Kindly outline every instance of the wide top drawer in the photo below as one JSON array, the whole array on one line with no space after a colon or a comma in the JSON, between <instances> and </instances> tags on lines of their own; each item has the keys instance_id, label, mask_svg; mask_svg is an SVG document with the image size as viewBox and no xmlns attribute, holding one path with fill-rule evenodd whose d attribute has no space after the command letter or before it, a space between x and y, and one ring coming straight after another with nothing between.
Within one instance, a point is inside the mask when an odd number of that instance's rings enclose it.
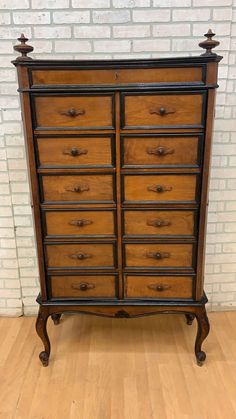
<instances>
[{"instance_id":1,"label":"wide top drawer","mask_svg":"<svg viewBox=\"0 0 236 419\"><path fill-rule=\"evenodd\" d=\"M118 67L111 69L100 69L96 68L92 69L59 69L55 68L51 69L37 69L32 71L32 82L33 86L42 85L87 85L110 84L114 85L119 84L149 83L163 83L196 82L203 83L204 73L202 66L180 67L140 68L120 68Z\"/></svg>"}]
</instances>

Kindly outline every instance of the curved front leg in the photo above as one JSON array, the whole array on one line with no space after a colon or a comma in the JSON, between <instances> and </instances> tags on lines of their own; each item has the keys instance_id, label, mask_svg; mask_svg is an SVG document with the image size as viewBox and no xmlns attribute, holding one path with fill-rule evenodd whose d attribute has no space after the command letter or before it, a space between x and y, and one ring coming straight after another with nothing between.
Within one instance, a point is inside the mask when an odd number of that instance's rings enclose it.
<instances>
[{"instance_id":1,"label":"curved front leg","mask_svg":"<svg viewBox=\"0 0 236 419\"><path fill-rule=\"evenodd\" d=\"M54 325L58 325L60 323L60 319L62 314L57 314L55 313L51 315L51 317L54 323Z\"/></svg>"},{"instance_id":2,"label":"curved front leg","mask_svg":"<svg viewBox=\"0 0 236 419\"><path fill-rule=\"evenodd\" d=\"M192 325L193 321L195 317L195 315L191 313L186 313L185 316L186 317L186 321L187 325Z\"/></svg>"},{"instance_id":3,"label":"curved front leg","mask_svg":"<svg viewBox=\"0 0 236 419\"><path fill-rule=\"evenodd\" d=\"M206 306L202 307L195 313L197 318L198 328L195 345L195 352L198 366L202 366L206 358L206 355L204 351L202 351L201 347L204 340L205 340L209 333L210 327L209 322L206 311L205 307Z\"/></svg>"},{"instance_id":4,"label":"curved front leg","mask_svg":"<svg viewBox=\"0 0 236 419\"><path fill-rule=\"evenodd\" d=\"M47 322L49 315L47 308L40 306L38 315L36 323L36 330L38 335L41 339L44 345L45 350L40 353L39 356L43 366L48 366L49 359L50 353L50 347L51 347L49 339L47 332Z\"/></svg>"}]
</instances>

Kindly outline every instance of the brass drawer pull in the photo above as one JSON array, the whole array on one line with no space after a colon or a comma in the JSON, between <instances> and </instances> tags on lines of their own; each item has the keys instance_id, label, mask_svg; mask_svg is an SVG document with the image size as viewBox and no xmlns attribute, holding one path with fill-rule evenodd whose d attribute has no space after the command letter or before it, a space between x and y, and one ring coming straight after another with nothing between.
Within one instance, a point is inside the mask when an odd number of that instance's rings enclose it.
<instances>
[{"instance_id":1,"label":"brass drawer pull","mask_svg":"<svg viewBox=\"0 0 236 419\"><path fill-rule=\"evenodd\" d=\"M89 189L89 186L87 185L77 185L73 187L68 187L64 189L68 192L73 192L80 193L86 191L90 190Z\"/></svg>"},{"instance_id":2,"label":"brass drawer pull","mask_svg":"<svg viewBox=\"0 0 236 419\"><path fill-rule=\"evenodd\" d=\"M64 155L69 155L74 157L87 154L88 152L88 150L86 149L82 149L74 147L70 148L72 149L65 149L63 152Z\"/></svg>"},{"instance_id":3,"label":"brass drawer pull","mask_svg":"<svg viewBox=\"0 0 236 419\"><path fill-rule=\"evenodd\" d=\"M65 116L75 117L79 115L83 115L85 114L85 110L81 109L77 110L76 109L72 107L73 108L68 109L70 110L62 111L59 113L62 115L67 115Z\"/></svg>"},{"instance_id":4,"label":"brass drawer pull","mask_svg":"<svg viewBox=\"0 0 236 419\"><path fill-rule=\"evenodd\" d=\"M155 108L151 108L149 111L150 114L156 114L162 116L164 116L168 114L172 114L176 112L177 111L173 108L169 108L167 111L167 109L163 107L157 108L157 107Z\"/></svg>"},{"instance_id":5,"label":"brass drawer pull","mask_svg":"<svg viewBox=\"0 0 236 419\"><path fill-rule=\"evenodd\" d=\"M171 286L163 284L151 284L146 286L148 287L148 288L152 290L159 291L157 292L162 292L171 288Z\"/></svg>"},{"instance_id":6,"label":"brass drawer pull","mask_svg":"<svg viewBox=\"0 0 236 419\"><path fill-rule=\"evenodd\" d=\"M72 259L81 260L87 259L92 257L92 255L90 254L88 254L80 252L81 253L73 254L72 254L68 256Z\"/></svg>"},{"instance_id":7,"label":"brass drawer pull","mask_svg":"<svg viewBox=\"0 0 236 419\"><path fill-rule=\"evenodd\" d=\"M147 258L151 258L159 260L164 258L168 258L170 257L170 253L164 252L160 253L162 252L147 252L146 255Z\"/></svg>"},{"instance_id":8,"label":"brass drawer pull","mask_svg":"<svg viewBox=\"0 0 236 419\"><path fill-rule=\"evenodd\" d=\"M151 185L147 187L148 192L149 191L153 191L159 193L173 190L171 186L157 185Z\"/></svg>"},{"instance_id":9,"label":"brass drawer pull","mask_svg":"<svg viewBox=\"0 0 236 419\"><path fill-rule=\"evenodd\" d=\"M167 221L158 219L154 219L152 220L147 220L147 224L148 226L161 227L167 226L171 225L171 222L166 220Z\"/></svg>"},{"instance_id":10,"label":"brass drawer pull","mask_svg":"<svg viewBox=\"0 0 236 419\"><path fill-rule=\"evenodd\" d=\"M173 154L174 153L174 149L168 149L162 146L158 146L160 147L156 147L152 148L148 147L146 151L147 151L147 154L153 154L159 156L164 156L169 154Z\"/></svg>"},{"instance_id":11,"label":"brass drawer pull","mask_svg":"<svg viewBox=\"0 0 236 419\"><path fill-rule=\"evenodd\" d=\"M72 283L71 288L77 290L83 291L87 291L87 290L95 288L95 285L90 283L84 282L80 282L82 283L77 284L79 283Z\"/></svg>"},{"instance_id":12,"label":"brass drawer pull","mask_svg":"<svg viewBox=\"0 0 236 419\"><path fill-rule=\"evenodd\" d=\"M82 227L86 225L89 225L93 223L93 221L85 219L81 219L77 220L73 220L69 221L69 225L73 225L78 227Z\"/></svg>"}]
</instances>

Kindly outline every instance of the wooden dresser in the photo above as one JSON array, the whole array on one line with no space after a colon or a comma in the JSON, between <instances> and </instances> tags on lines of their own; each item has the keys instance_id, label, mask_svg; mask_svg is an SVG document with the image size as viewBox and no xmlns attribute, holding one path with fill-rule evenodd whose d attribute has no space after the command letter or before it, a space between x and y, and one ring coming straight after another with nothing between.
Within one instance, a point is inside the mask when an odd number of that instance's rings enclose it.
<instances>
[{"instance_id":1,"label":"wooden dresser","mask_svg":"<svg viewBox=\"0 0 236 419\"><path fill-rule=\"evenodd\" d=\"M50 315L56 325L62 314L68 312L88 313L112 317L135 317L160 313L184 313L189 325L196 316L198 327L195 350L198 365L202 364L206 356L200 346L210 330L205 308L207 299L203 289L204 275L204 249L207 196L215 91L217 87L217 67L221 57L211 51L218 43L210 30L200 46L207 51L200 56L157 59L91 61L33 60L26 55L34 49L25 43L29 41L22 35L14 49L22 54L12 63L17 67L30 175L40 275L41 292L37 299L39 307L36 329L45 347L39 358L44 366L48 365L50 346L47 330L47 320Z\"/></svg>"}]
</instances>

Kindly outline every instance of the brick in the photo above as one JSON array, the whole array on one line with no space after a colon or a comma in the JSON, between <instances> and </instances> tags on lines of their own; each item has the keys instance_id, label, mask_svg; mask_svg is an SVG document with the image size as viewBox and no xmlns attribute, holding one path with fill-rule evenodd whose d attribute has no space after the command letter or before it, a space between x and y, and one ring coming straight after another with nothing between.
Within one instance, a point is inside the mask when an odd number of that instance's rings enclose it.
<instances>
[{"instance_id":1,"label":"brick","mask_svg":"<svg viewBox=\"0 0 236 419\"><path fill-rule=\"evenodd\" d=\"M9 13L0 13L0 25L5 25L10 24L11 18Z\"/></svg>"},{"instance_id":2,"label":"brick","mask_svg":"<svg viewBox=\"0 0 236 419\"><path fill-rule=\"evenodd\" d=\"M158 42L155 40L141 40L133 41L133 49L135 52L152 51L164 51L169 50L170 46L170 41L166 39L159 39Z\"/></svg>"},{"instance_id":3,"label":"brick","mask_svg":"<svg viewBox=\"0 0 236 419\"><path fill-rule=\"evenodd\" d=\"M19 275L18 269L5 269L1 268L0 271L0 278L7 279L16 279L20 276Z\"/></svg>"},{"instance_id":4,"label":"brick","mask_svg":"<svg viewBox=\"0 0 236 419\"><path fill-rule=\"evenodd\" d=\"M0 246L3 248L14 248L16 247L16 243L15 239L3 238L5 239L1 239L0 242Z\"/></svg>"},{"instance_id":5,"label":"brick","mask_svg":"<svg viewBox=\"0 0 236 419\"><path fill-rule=\"evenodd\" d=\"M144 23L151 22L162 22L169 21L170 19L170 11L168 10L134 10L133 13L133 21L136 22L146 22Z\"/></svg>"},{"instance_id":6,"label":"brick","mask_svg":"<svg viewBox=\"0 0 236 419\"><path fill-rule=\"evenodd\" d=\"M32 9L55 9L65 8L69 7L69 0L62 0L55 2L57 1L51 0L32 0Z\"/></svg>"},{"instance_id":7,"label":"brick","mask_svg":"<svg viewBox=\"0 0 236 419\"><path fill-rule=\"evenodd\" d=\"M34 34L36 38L46 38L44 39L53 38L70 38L71 36L71 28L67 26L58 26L54 27L50 26L40 26L34 28Z\"/></svg>"},{"instance_id":8,"label":"brick","mask_svg":"<svg viewBox=\"0 0 236 419\"><path fill-rule=\"evenodd\" d=\"M153 6L156 7L187 7L191 6L191 0L180 0L182 1L176 0L153 0Z\"/></svg>"},{"instance_id":9,"label":"brick","mask_svg":"<svg viewBox=\"0 0 236 419\"><path fill-rule=\"evenodd\" d=\"M89 26L82 25L78 26L75 26L74 29L74 36L78 38L93 38L91 39L98 38L109 38L111 33L111 30L109 26L91 25Z\"/></svg>"},{"instance_id":10,"label":"brick","mask_svg":"<svg viewBox=\"0 0 236 419\"><path fill-rule=\"evenodd\" d=\"M28 26L24 27L20 26L22 27L0 27L0 38L3 39L12 39L16 40L22 32L23 32L26 37L30 38L32 37L32 33L31 28L27 27ZM8 52L9 54L9 51Z\"/></svg>"},{"instance_id":11,"label":"brick","mask_svg":"<svg viewBox=\"0 0 236 419\"><path fill-rule=\"evenodd\" d=\"M131 42L127 40L121 40L117 41L113 40L108 40L110 41L95 41L94 44L94 48L95 52L106 52L104 51L111 52L129 52L131 47Z\"/></svg>"},{"instance_id":12,"label":"brick","mask_svg":"<svg viewBox=\"0 0 236 419\"><path fill-rule=\"evenodd\" d=\"M75 41L70 41L55 41L55 51L62 52L90 52L91 50L91 43L88 41L79 41L81 42Z\"/></svg>"},{"instance_id":13,"label":"brick","mask_svg":"<svg viewBox=\"0 0 236 419\"><path fill-rule=\"evenodd\" d=\"M3 120L6 121L10 121L10 120L14 121L19 120L17 121L21 121L21 111L19 110L14 110L10 109L6 110L7 109L2 109Z\"/></svg>"},{"instance_id":14,"label":"brick","mask_svg":"<svg viewBox=\"0 0 236 419\"><path fill-rule=\"evenodd\" d=\"M201 6L205 7L206 6L210 7L210 6L214 7L219 6L230 6L232 2L232 0L208 0L207 2L204 0L193 0L193 6Z\"/></svg>"},{"instance_id":15,"label":"brick","mask_svg":"<svg viewBox=\"0 0 236 419\"><path fill-rule=\"evenodd\" d=\"M206 21L210 19L210 9L204 9L183 9L173 10L173 21L195 21L197 22Z\"/></svg>"},{"instance_id":16,"label":"brick","mask_svg":"<svg viewBox=\"0 0 236 419\"><path fill-rule=\"evenodd\" d=\"M93 8L99 9L97 8L109 8L110 6L110 0L72 0L72 7L77 8L84 8L88 9Z\"/></svg>"},{"instance_id":17,"label":"brick","mask_svg":"<svg viewBox=\"0 0 236 419\"><path fill-rule=\"evenodd\" d=\"M48 12L13 12L13 19L14 23L18 24L22 24L24 25L26 21L27 23L28 24L34 24L32 25L39 24L45 24L50 23L50 13Z\"/></svg>"},{"instance_id":18,"label":"brick","mask_svg":"<svg viewBox=\"0 0 236 419\"><path fill-rule=\"evenodd\" d=\"M20 2L19 4L19 0L0 0L0 9L11 9L9 10L16 9L25 9L29 8L29 0L20 0Z\"/></svg>"},{"instance_id":19,"label":"brick","mask_svg":"<svg viewBox=\"0 0 236 419\"><path fill-rule=\"evenodd\" d=\"M116 11L109 10L111 11L93 11L92 15L93 17L93 22L96 23L102 24L103 23L125 23L130 21L130 11L126 10Z\"/></svg>"},{"instance_id":20,"label":"brick","mask_svg":"<svg viewBox=\"0 0 236 419\"><path fill-rule=\"evenodd\" d=\"M112 0L112 3L113 7L118 8L127 8L144 7L149 7L150 5L150 0Z\"/></svg>"},{"instance_id":21,"label":"brick","mask_svg":"<svg viewBox=\"0 0 236 419\"><path fill-rule=\"evenodd\" d=\"M194 51L194 50L198 51L199 49L198 43L193 39L173 39L172 42L172 50L175 51Z\"/></svg>"},{"instance_id":22,"label":"brick","mask_svg":"<svg viewBox=\"0 0 236 419\"><path fill-rule=\"evenodd\" d=\"M184 36L190 35L190 28L191 28L190 24L175 24L171 23L173 24L153 25L153 36L162 37L166 37L179 36L180 32L180 31L186 35Z\"/></svg>"},{"instance_id":23,"label":"brick","mask_svg":"<svg viewBox=\"0 0 236 419\"><path fill-rule=\"evenodd\" d=\"M83 23L89 23L90 19L90 15L89 11L72 11L68 12L54 12L53 15L53 22L58 23L76 23L74 24Z\"/></svg>"},{"instance_id":24,"label":"brick","mask_svg":"<svg viewBox=\"0 0 236 419\"><path fill-rule=\"evenodd\" d=\"M232 9L230 8L221 8L217 9L214 9L213 12L213 20L218 20L222 21L231 20L232 18ZM214 26L214 31L216 31L215 27Z\"/></svg>"},{"instance_id":25,"label":"brick","mask_svg":"<svg viewBox=\"0 0 236 419\"><path fill-rule=\"evenodd\" d=\"M217 35L218 36L223 36L230 35L231 26L230 23L226 22L218 23L214 22L214 31ZM206 34L206 23L202 24L203 23L194 23L193 26L193 36L199 36L199 38L202 38L204 34L205 32Z\"/></svg>"},{"instance_id":26,"label":"brick","mask_svg":"<svg viewBox=\"0 0 236 419\"><path fill-rule=\"evenodd\" d=\"M114 26L113 29L113 36L116 38L134 38L138 37L139 38L146 37L150 36L150 27L147 25L133 25L129 26L125 25L126 26Z\"/></svg>"},{"instance_id":27,"label":"brick","mask_svg":"<svg viewBox=\"0 0 236 419\"><path fill-rule=\"evenodd\" d=\"M0 82L11 81L15 81L16 79L16 72L13 70L7 70L3 69L1 70L0 71Z\"/></svg>"}]
</instances>

